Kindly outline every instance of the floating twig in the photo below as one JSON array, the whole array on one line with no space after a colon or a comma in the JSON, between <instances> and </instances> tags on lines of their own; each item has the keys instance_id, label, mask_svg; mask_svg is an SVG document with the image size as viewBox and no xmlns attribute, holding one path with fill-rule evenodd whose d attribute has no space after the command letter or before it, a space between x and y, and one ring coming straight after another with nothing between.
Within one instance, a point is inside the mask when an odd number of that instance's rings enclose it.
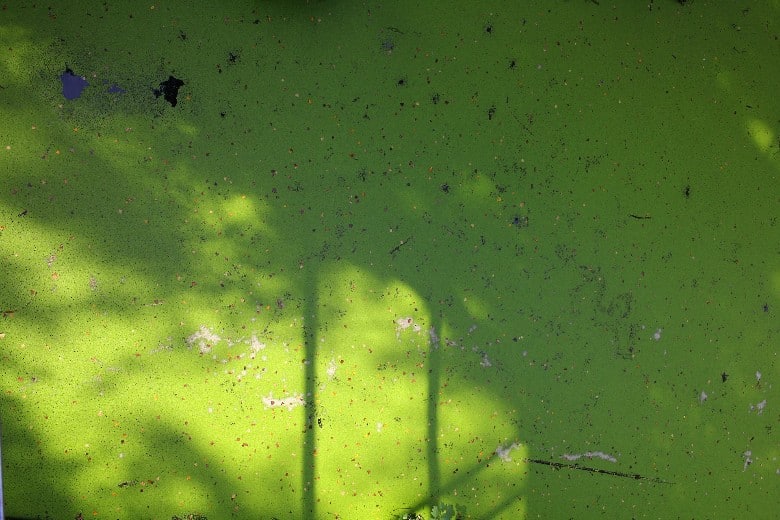
<instances>
[{"instance_id":1,"label":"floating twig","mask_svg":"<svg viewBox=\"0 0 780 520\"><path fill-rule=\"evenodd\" d=\"M585 471L593 473L603 474L613 476L638 480L644 480L657 483L666 484L671 484L673 483L659 478L645 476L640 474L633 474L590 467L573 464L557 462L539 459L534 459L524 458L524 462L549 466L555 469L567 469Z\"/></svg>"},{"instance_id":2,"label":"floating twig","mask_svg":"<svg viewBox=\"0 0 780 520\"><path fill-rule=\"evenodd\" d=\"M409 236L407 239L403 240L396 246L389 251L389 255L393 256L397 253L398 253L402 246L403 246L410 241L413 237L414 236Z\"/></svg>"}]
</instances>

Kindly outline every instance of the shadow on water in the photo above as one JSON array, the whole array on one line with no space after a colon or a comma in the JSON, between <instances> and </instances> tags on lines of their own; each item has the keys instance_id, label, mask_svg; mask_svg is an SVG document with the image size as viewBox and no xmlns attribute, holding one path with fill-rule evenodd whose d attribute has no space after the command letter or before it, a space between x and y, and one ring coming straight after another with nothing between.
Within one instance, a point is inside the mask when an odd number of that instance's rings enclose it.
<instances>
[{"instance_id":1,"label":"shadow on water","mask_svg":"<svg viewBox=\"0 0 780 520\"><path fill-rule=\"evenodd\" d=\"M434 316L431 325L429 332L430 337L428 350L427 373L427 400L426 409L427 431L427 447L426 456L428 480L428 490L429 498L432 504L439 504L441 491L441 470L439 462L440 457L439 436L439 420L438 405L441 394L441 376L442 362L440 352L441 347L436 331L443 330L441 321Z\"/></svg>"},{"instance_id":2,"label":"shadow on water","mask_svg":"<svg viewBox=\"0 0 780 520\"><path fill-rule=\"evenodd\" d=\"M150 311L160 300L218 302L221 311L208 316L218 321L238 306L232 287L262 303L273 300L278 289L258 289L249 281L231 281L266 270L276 272L284 290L301 300L304 405L300 439L299 486L278 489L297 494L303 518L323 518L319 428L323 399L316 370L323 364L318 339L327 325L322 313L324 264L346 262L385 284L405 283L428 316L424 331L424 441L425 488L403 505L415 510L436 505L449 494L479 480L507 488L493 504L478 511L485 519L508 513L529 490L520 480L528 468L517 466L516 485L485 476L503 462L494 453L496 446L519 438L535 441L540 450L554 451L545 438L562 442L572 430L571 416L587 427L601 420L619 430L621 420L569 389L574 368L591 367L588 356L601 341L610 344L603 364L624 364L629 372L640 327L631 290L622 288L623 271L594 253L616 223L590 225L602 216L581 209L598 195L588 182L578 186L565 170L581 171L581 166L557 140L565 128L539 122L545 110L528 100L512 121L501 123L501 94L486 91L483 100L466 90L473 85L433 83L443 95L424 86L410 95L409 84L427 85L425 75L399 78L403 68L389 61L390 70L366 70L360 61L401 55L412 33L370 26L372 51L357 49L356 64L349 61L355 92L327 92L309 83L313 71L291 65L284 79L305 94L292 105L287 90L245 68L241 80L257 90L238 89L229 102L254 108L250 119L230 123L235 114L215 103L206 117L182 101L171 133L163 138L151 131L126 145L127 164L118 163L100 138L76 145L103 147L85 160L68 156L68 169L89 161L91 167L70 179L66 197L24 172L52 169L30 161L3 180L2 204L21 222L16 230L33 233L32 221L52 235L35 257L14 261L3 287L11 304L23 304L31 299L27 271L77 230L78 254L142 279L142 284L65 302L37 302L16 318L15 330L36 329L44 319L52 331L68 327L76 309L85 312L84 323L101 323L100 309L114 309L109 317L128 324L157 317ZM127 499L128 511L139 518L152 512L188 509L175 501L176 485L155 482L156 466L165 466L179 485L189 485L218 500L221 510L249 518L298 513L259 507L223 465L251 463L255 458L218 460L201 445L205 439L176 422L154 421L153 407L141 421L148 430L146 460L110 472L113 492L144 498ZM32 404L3 394L4 425L11 451L4 451L5 477L46 475L50 496L43 497L61 510L75 511L82 502L58 485L71 472L89 473L82 463L57 461L41 452ZM500 407L508 416L495 431L474 436L474 457L453 468L443 455L443 392L474 390L485 410L466 410L481 433ZM242 193L269 210L237 225L205 214ZM316 52L303 17L273 28L296 47ZM280 60L317 65L316 55L288 50L279 42ZM271 72L273 61L261 52L242 54L243 63ZM116 224L117 207L131 216L138 192L149 198L129 223ZM550 343L520 358L522 333ZM324 66L313 75L324 84L342 85L341 73ZM456 118L468 118L473 148L445 136L464 132ZM186 372L203 368L178 352L167 361ZM547 470L537 481L555 486L575 476ZM295 471L287 460L260 478L269 481ZM566 329L569 319L590 324L599 334L588 335ZM506 149L496 144L516 132L520 120L529 132ZM15 503L35 504L19 484L8 497ZM144 149L157 139L165 160L147 159ZM416 132L425 117L441 135L420 137ZM58 132L41 130L38 144L65 141ZM28 369L4 359L3 371L7 379ZM160 328L180 343L186 327L170 324ZM385 355L404 369L417 366L393 351ZM221 268L205 256L233 258L233 265ZM445 117L440 113L451 102L468 107ZM327 49L351 48L330 34ZM628 220L617 225L632 230L649 222ZM187 78L193 92L204 94L209 88ZM53 336L39 330L34 339L45 345ZM273 119L271 131L251 118ZM120 114L117 119L143 121L137 114ZM134 362L132 353L116 362L123 367ZM205 150L221 159L194 159ZM197 29L179 42L198 41ZM514 155L535 156L524 166ZM480 328L474 335L464 330L478 321ZM583 375L592 389L603 383ZM190 125L210 134L194 137ZM429 100L411 110L411 99ZM623 209L623 199L604 202ZM242 36L249 49L254 33ZM186 316L187 328L200 322ZM26 449L39 446L31 460ZM307 89L317 101L306 103ZM465 89L449 96L446 89ZM106 179L106 170L120 173Z\"/></svg>"},{"instance_id":3,"label":"shadow on water","mask_svg":"<svg viewBox=\"0 0 780 520\"><path fill-rule=\"evenodd\" d=\"M2 470L6 520L34 520L57 518L59 510L74 510L77 502L60 483L67 480L71 473L83 470L84 464L61 459L50 453L44 437L36 435L36 430L28 426L37 420L30 411L28 402L6 395L0 395L0 409L2 413ZM23 509L28 514L16 516L20 504L27 504ZM9 368L4 361L4 368Z\"/></svg>"},{"instance_id":4,"label":"shadow on water","mask_svg":"<svg viewBox=\"0 0 780 520\"><path fill-rule=\"evenodd\" d=\"M304 359L305 416L302 443L302 481L300 486L302 502L303 517L318 518L317 509L317 433L319 418L317 404L320 399L317 388L317 378L318 354L317 341L319 330L318 310L316 304L319 294L314 290L318 285L317 271L307 271L306 279L304 284L303 325Z\"/></svg>"}]
</instances>

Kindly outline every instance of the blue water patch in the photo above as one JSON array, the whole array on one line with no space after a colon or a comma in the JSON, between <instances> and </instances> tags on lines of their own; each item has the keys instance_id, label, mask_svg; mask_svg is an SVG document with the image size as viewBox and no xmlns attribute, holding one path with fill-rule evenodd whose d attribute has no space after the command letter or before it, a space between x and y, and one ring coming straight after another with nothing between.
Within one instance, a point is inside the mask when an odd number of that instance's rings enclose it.
<instances>
[{"instance_id":1,"label":"blue water patch","mask_svg":"<svg viewBox=\"0 0 780 520\"><path fill-rule=\"evenodd\" d=\"M122 94L126 93L126 90L117 84L115 83L111 83L107 90L108 93L115 94ZM109 84L109 80L105 80L103 81L104 85L108 85Z\"/></svg>"},{"instance_id":2,"label":"blue water patch","mask_svg":"<svg viewBox=\"0 0 780 520\"><path fill-rule=\"evenodd\" d=\"M75 75L70 68L66 68L66 70L59 76L62 83L62 94L66 99L71 100L79 98L82 92L89 84L84 77Z\"/></svg>"}]
</instances>

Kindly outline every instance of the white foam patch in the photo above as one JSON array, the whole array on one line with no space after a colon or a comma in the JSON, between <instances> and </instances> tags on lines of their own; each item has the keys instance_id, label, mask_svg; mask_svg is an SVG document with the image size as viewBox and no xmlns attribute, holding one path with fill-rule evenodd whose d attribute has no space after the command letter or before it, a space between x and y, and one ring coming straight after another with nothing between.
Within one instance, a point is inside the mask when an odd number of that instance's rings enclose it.
<instances>
[{"instance_id":1,"label":"white foam patch","mask_svg":"<svg viewBox=\"0 0 780 520\"><path fill-rule=\"evenodd\" d=\"M302 394L294 394L280 398L275 398L271 392L268 396L262 397L262 401L267 408L279 408L283 407L292 410L297 407L306 405Z\"/></svg>"},{"instance_id":2,"label":"white foam patch","mask_svg":"<svg viewBox=\"0 0 780 520\"><path fill-rule=\"evenodd\" d=\"M189 347L197 346L200 352L204 354L210 352L214 345L223 339L207 327L202 324L198 330L189 336L185 340Z\"/></svg>"},{"instance_id":3,"label":"white foam patch","mask_svg":"<svg viewBox=\"0 0 780 520\"><path fill-rule=\"evenodd\" d=\"M496 448L495 453L502 461L507 462L512 462L511 453L512 451L520 447L521 445L517 443L513 443L505 447L500 445Z\"/></svg>"},{"instance_id":4,"label":"white foam patch","mask_svg":"<svg viewBox=\"0 0 780 520\"><path fill-rule=\"evenodd\" d=\"M611 462L616 464L617 460L616 457L601 451L596 451L592 452L587 452L580 454L565 454L560 457L568 461L575 461L581 458L593 459L597 458Z\"/></svg>"}]
</instances>

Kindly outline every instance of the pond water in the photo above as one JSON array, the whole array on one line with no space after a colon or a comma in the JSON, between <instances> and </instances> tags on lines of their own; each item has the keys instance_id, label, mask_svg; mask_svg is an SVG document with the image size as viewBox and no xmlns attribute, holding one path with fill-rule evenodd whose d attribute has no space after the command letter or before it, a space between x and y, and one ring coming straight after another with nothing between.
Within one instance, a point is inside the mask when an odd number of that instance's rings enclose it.
<instances>
[{"instance_id":1,"label":"pond water","mask_svg":"<svg viewBox=\"0 0 780 520\"><path fill-rule=\"evenodd\" d=\"M205 519L498 518L771 518L780 481L778 366L780 102L777 98L780 3L655 0L618 3L573 0L556 2L293 2L169 3L99 2L67 8L20 1L3 7L0 158L0 365L4 514L18 518Z\"/></svg>"}]
</instances>

